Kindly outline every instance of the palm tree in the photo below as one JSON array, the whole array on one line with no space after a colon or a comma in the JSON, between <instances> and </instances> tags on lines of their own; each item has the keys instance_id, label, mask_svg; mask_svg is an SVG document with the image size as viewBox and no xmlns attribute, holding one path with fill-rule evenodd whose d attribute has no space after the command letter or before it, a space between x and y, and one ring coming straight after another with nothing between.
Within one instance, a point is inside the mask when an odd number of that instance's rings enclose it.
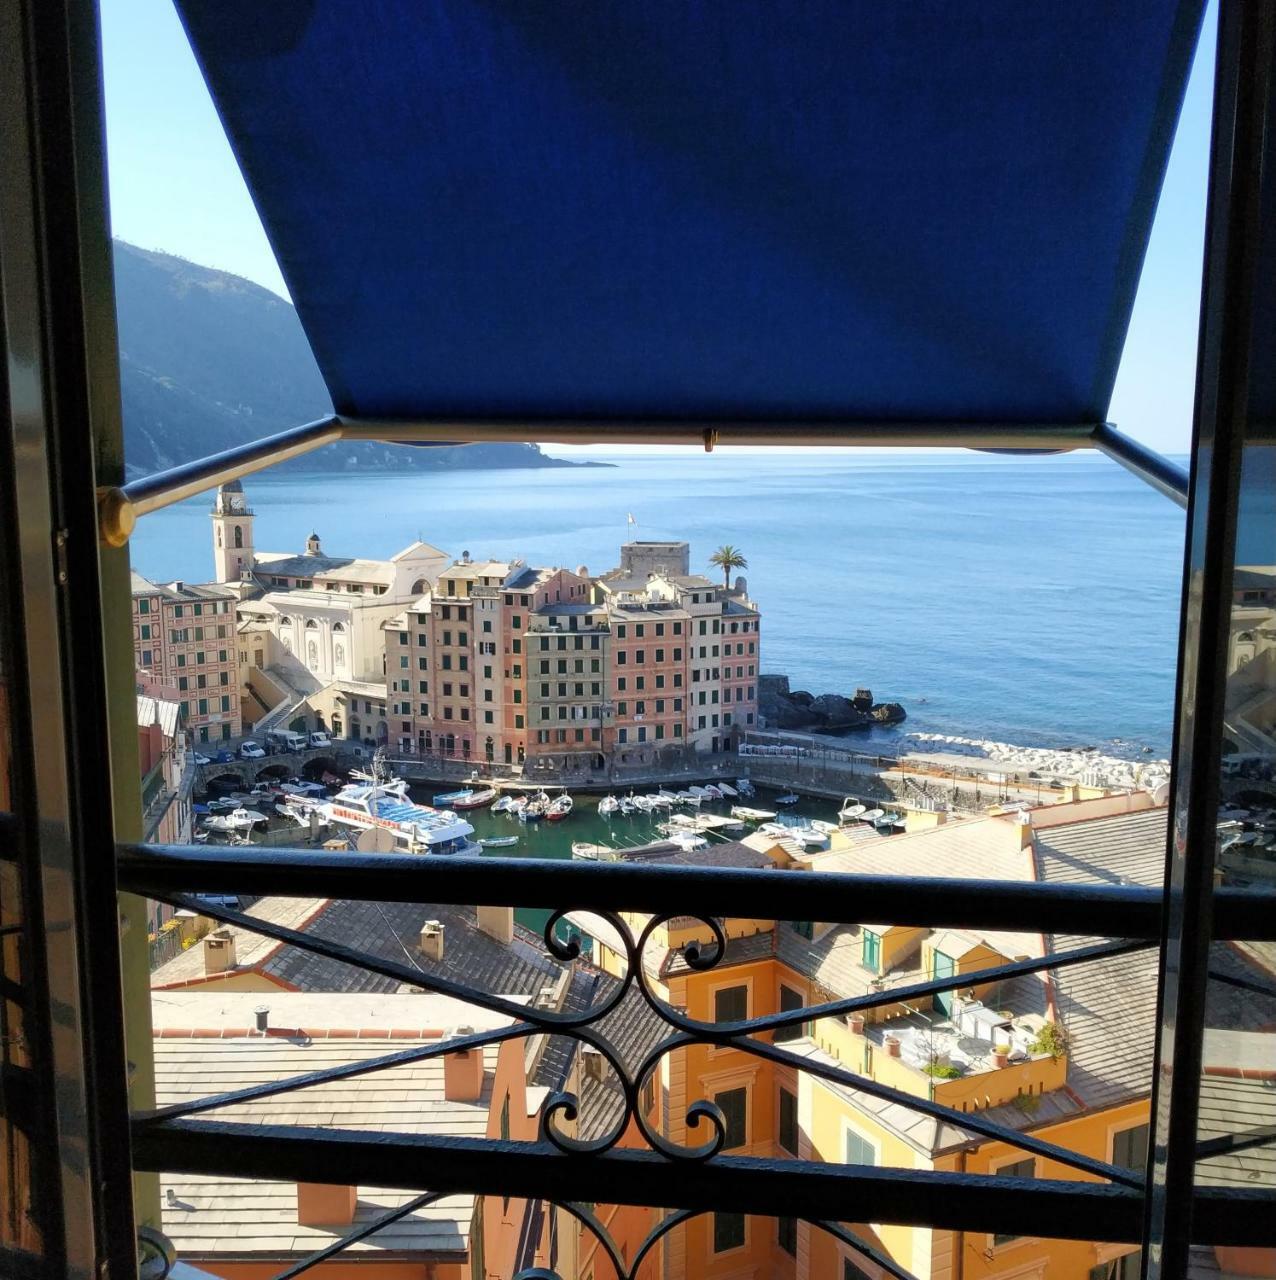
<instances>
[{"instance_id":1,"label":"palm tree","mask_svg":"<svg viewBox=\"0 0 1276 1280\"><path fill-rule=\"evenodd\" d=\"M710 563L722 569L724 580L724 588L730 588L730 576L733 570L748 568L748 561L738 549L730 544L725 544L716 550L710 558Z\"/></svg>"}]
</instances>

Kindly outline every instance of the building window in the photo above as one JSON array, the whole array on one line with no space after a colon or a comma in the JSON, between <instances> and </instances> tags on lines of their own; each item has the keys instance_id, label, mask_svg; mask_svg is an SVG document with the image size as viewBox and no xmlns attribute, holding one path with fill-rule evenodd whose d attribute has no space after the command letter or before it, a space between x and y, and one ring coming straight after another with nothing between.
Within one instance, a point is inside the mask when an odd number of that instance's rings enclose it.
<instances>
[{"instance_id":1,"label":"building window","mask_svg":"<svg viewBox=\"0 0 1276 1280\"><path fill-rule=\"evenodd\" d=\"M797 1253L797 1223L795 1218L789 1217L780 1217L777 1221L777 1240L780 1248L791 1256L796 1257Z\"/></svg>"},{"instance_id":2,"label":"building window","mask_svg":"<svg viewBox=\"0 0 1276 1280\"><path fill-rule=\"evenodd\" d=\"M855 1165L877 1166L878 1161L878 1153L876 1145L852 1129L847 1129L845 1143L845 1163Z\"/></svg>"},{"instance_id":3,"label":"building window","mask_svg":"<svg viewBox=\"0 0 1276 1280\"><path fill-rule=\"evenodd\" d=\"M713 1216L713 1252L720 1253L743 1247L745 1243L745 1219L743 1214L715 1212Z\"/></svg>"},{"instance_id":4,"label":"building window","mask_svg":"<svg viewBox=\"0 0 1276 1280\"><path fill-rule=\"evenodd\" d=\"M1030 1158L1004 1165L992 1171L997 1176L1031 1179L1035 1176L1035 1158ZM1007 1244L1021 1238L1017 1233L994 1233L993 1238L994 1247Z\"/></svg>"},{"instance_id":5,"label":"building window","mask_svg":"<svg viewBox=\"0 0 1276 1280\"><path fill-rule=\"evenodd\" d=\"M861 933L862 943L862 966L873 973L880 973L881 941L880 935L864 928Z\"/></svg>"},{"instance_id":6,"label":"building window","mask_svg":"<svg viewBox=\"0 0 1276 1280\"><path fill-rule=\"evenodd\" d=\"M781 1086L779 1090L779 1114L778 1137L779 1145L786 1151L794 1155L798 1155L798 1134L797 1097L792 1091Z\"/></svg>"},{"instance_id":7,"label":"building window","mask_svg":"<svg viewBox=\"0 0 1276 1280\"><path fill-rule=\"evenodd\" d=\"M720 1023L742 1021L748 1017L748 988L744 985L718 989L714 994L714 1021Z\"/></svg>"},{"instance_id":8,"label":"building window","mask_svg":"<svg viewBox=\"0 0 1276 1280\"><path fill-rule=\"evenodd\" d=\"M1112 1163L1118 1167L1142 1172L1146 1168L1148 1150L1149 1126L1145 1123L1113 1133L1113 1142Z\"/></svg>"},{"instance_id":9,"label":"building window","mask_svg":"<svg viewBox=\"0 0 1276 1280\"><path fill-rule=\"evenodd\" d=\"M724 1150L746 1146L748 1140L747 1129L747 1088L738 1087L714 1095L714 1101L723 1114L725 1125Z\"/></svg>"},{"instance_id":10,"label":"building window","mask_svg":"<svg viewBox=\"0 0 1276 1280\"><path fill-rule=\"evenodd\" d=\"M803 998L800 992L781 983L779 990L779 1004L781 1013L794 1011L803 1008ZM778 1043L802 1038L805 1033L805 1027L801 1023L793 1026L779 1029L774 1033L774 1041Z\"/></svg>"}]
</instances>

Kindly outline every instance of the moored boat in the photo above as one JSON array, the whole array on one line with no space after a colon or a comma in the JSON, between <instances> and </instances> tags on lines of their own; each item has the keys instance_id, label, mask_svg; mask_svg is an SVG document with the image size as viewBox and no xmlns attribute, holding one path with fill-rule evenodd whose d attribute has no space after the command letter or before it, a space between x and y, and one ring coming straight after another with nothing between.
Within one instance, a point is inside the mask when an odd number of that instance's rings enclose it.
<instances>
[{"instance_id":1,"label":"moored boat","mask_svg":"<svg viewBox=\"0 0 1276 1280\"><path fill-rule=\"evenodd\" d=\"M775 812L757 808L736 805L731 810L731 816L750 822L760 822L772 820L777 816Z\"/></svg>"},{"instance_id":2,"label":"moored boat","mask_svg":"<svg viewBox=\"0 0 1276 1280\"><path fill-rule=\"evenodd\" d=\"M473 827L453 812L416 804L408 797L406 781L396 778L351 772L358 780L345 786L329 801L311 806L326 820L336 825L361 830L379 828L391 831L405 850L444 854L477 852L477 846L472 842Z\"/></svg>"},{"instance_id":3,"label":"moored boat","mask_svg":"<svg viewBox=\"0 0 1276 1280\"><path fill-rule=\"evenodd\" d=\"M507 847L519 844L519 836L502 836L500 837L490 837L480 839L478 843L484 848L490 848Z\"/></svg>"},{"instance_id":4,"label":"moored boat","mask_svg":"<svg viewBox=\"0 0 1276 1280\"><path fill-rule=\"evenodd\" d=\"M756 790L751 782L746 778L736 779L735 785L737 794L742 797L748 798L756 795Z\"/></svg>"},{"instance_id":5,"label":"moored boat","mask_svg":"<svg viewBox=\"0 0 1276 1280\"><path fill-rule=\"evenodd\" d=\"M492 804L496 797L496 791L491 787L470 792L465 798L454 801L452 807L458 810L476 809Z\"/></svg>"},{"instance_id":6,"label":"moored boat","mask_svg":"<svg viewBox=\"0 0 1276 1280\"><path fill-rule=\"evenodd\" d=\"M738 790L727 783L719 781L716 785L721 795L726 798L734 798L739 794Z\"/></svg>"},{"instance_id":7,"label":"moored boat","mask_svg":"<svg viewBox=\"0 0 1276 1280\"><path fill-rule=\"evenodd\" d=\"M604 844L584 841L577 841L572 844L571 848L572 858L580 860L596 860L605 855L614 852L611 847Z\"/></svg>"},{"instance_id":8,"label":"moored boat","mask_svg":"<svg viewBox=\"0 0 1276 1280\"><path fill-rule=\"evenodd\" d=\"M564 820L572 812L573 802L571 796L564 793L552 801L546 810L545 815L546 820L551 822Z\"/></svg>"},{"instance_id":9,"label":"moored boat","mask_svg":"<svg viewBox=\"0 0 1276 1280\"><path fill-rule=\"evenodd\" d=\"M512 797L506 795L502 795L493 803L492 807L493 813L502 813L510 811L514 802Z\"/></svg>"},{"instance_id":10,"label":"moored boat","mask_svg":"<svg viewBox=\"0 0 1276 1280\"><path fill-rule=\"evenodd\" d=\"M598 809L600 816L607 817L618 810L620 804L615 797L610 794L599 802Z\"/></svg>"},{"instance_id":11,"label":"moored boat","mask_svg":"<svg viewBox=\"0 0 1276 1280\"><path fill-rule=\"evenodd\" d=\"M800 800L800 796L795 793L792 792L776 797L775 802L779 805L787 806L795 804Z\"/></svg>"},{"instance_id":12,"label":"moored boat","mask_svg":"<svg viewBox=\"0 0 1276 1280\"><path fill-rule=\"evenodd\" d=\"M469 799L474 793L473 789L468 788L451 792L437 794L432 797L432 804L436 807L457 807L463 802Z\"/></svg>"},{"instance_id":13,"label":"moored boat","mask_svg":"<svg viewBox=\"0 0 1276 1280\"><path fill-rule=\"evenodd\" d=\"M847 796L844 800L838 814L839 821L844 824L859 820L867 811L867 806L856 801L854 797Z\"/></svg>"}]
</instances>

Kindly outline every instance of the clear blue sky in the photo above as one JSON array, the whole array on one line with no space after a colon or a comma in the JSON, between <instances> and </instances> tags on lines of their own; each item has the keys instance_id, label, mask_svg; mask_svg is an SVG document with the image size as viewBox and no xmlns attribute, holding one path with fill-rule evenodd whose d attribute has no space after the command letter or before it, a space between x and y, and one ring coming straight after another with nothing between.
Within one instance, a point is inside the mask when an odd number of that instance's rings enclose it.
<instances>
[{"instance_id":1,"label":"clear blue sky","mask_svg":"<svg viewBox=\"0 0 1276 1280\"><path fill-rule=\"evenodd\" d=\"M101 0L113 230L123 239L247 277L286 296L285 287L170 0ZM1113 421L1144 442L1164 452L1185 453L1189 442L1204 213L1215 9L1211 4L1164 188L1111 412Z\"/></svg>"}]
</instances>

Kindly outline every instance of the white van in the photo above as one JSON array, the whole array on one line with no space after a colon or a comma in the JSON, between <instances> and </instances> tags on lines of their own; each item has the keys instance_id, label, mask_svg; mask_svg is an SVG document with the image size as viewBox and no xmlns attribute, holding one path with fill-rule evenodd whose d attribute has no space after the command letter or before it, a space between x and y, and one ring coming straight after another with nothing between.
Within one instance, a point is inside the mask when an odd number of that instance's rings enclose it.
<instances>
[{"instance_id":1,"label":"white van","mask_svg":"<svg viewBox=\"0 0 1276 1280\"><path fill-rule=\"evenodd\" d=\"M315 748L325 748L331 746L331 741L327 732L322 730L309 732L308 741L310 747Z\"/></svg>"},{"instance_id":2,"label":"white van","mask_svg":"<svg viewBox=\"0 0 1276 1280\"><path fill-rule=\"evenodd\" d=\"M306 737L301 733L289 730L271 730L266 735L266 739L269 745L277 751L296 751L305 749L307 744Z\"/></svg>"}]
</instances>

